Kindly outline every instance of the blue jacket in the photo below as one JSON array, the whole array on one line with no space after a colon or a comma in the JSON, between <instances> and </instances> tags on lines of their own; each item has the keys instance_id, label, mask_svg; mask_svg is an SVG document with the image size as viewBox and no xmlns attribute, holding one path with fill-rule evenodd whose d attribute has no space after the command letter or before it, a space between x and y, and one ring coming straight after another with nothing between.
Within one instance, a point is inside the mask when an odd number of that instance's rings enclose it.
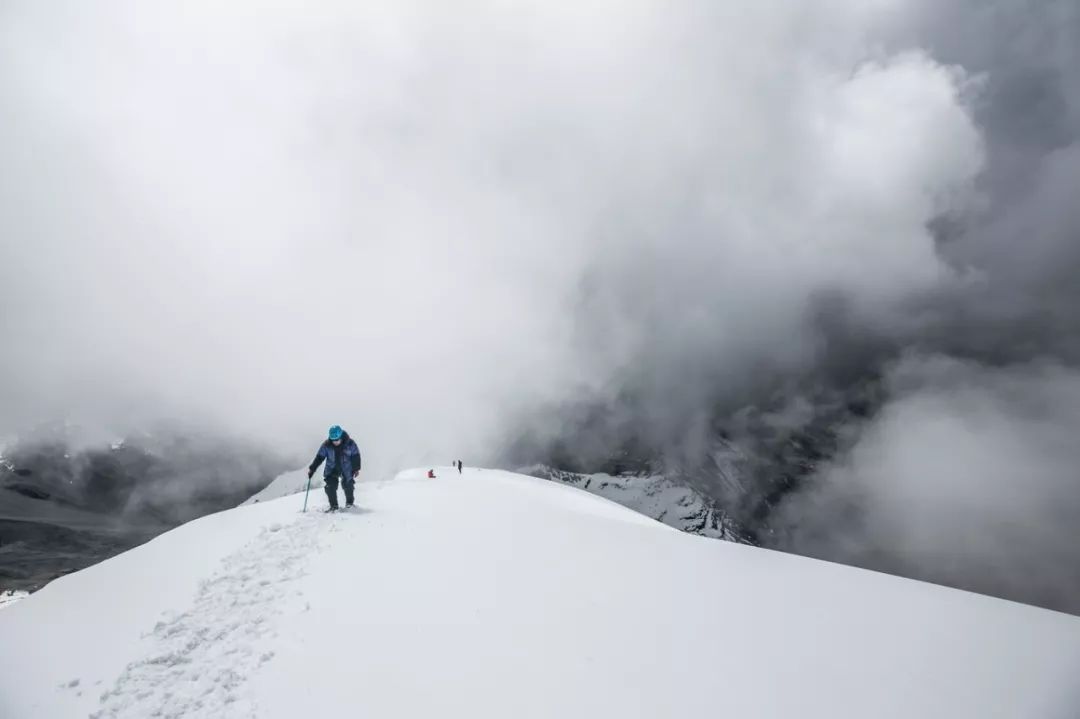
<instances>
[{"instance_id":1,"label":"blue jacket","mask_svg":"<svg viewBox=\"0 0 1080 719\"><path fill-rule=\"evenodd\" d=\"M357 445L345 431L342 436L340 445L334 445L329 439L323 442L309 468L309 474L313 474L325 459L325 465L323 475L326 478L337 475L344 480L351 480L353 472L361 470L361 456Z\"/></svg>"}]
</instances>

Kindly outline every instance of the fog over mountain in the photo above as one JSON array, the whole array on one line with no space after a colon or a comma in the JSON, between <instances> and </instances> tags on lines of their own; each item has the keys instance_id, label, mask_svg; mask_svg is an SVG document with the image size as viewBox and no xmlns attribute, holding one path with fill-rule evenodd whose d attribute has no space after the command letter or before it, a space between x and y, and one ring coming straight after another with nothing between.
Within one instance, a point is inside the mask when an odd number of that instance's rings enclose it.
<instances>
[{"instance_id":1,"label":"fog over mountain","mask_svg":"<svg viewBox=\"0 0 1080 719\"><path fill-rule=\"evenodd\" d=\"M1080 208L1080 9L1073 1L899 0L748 3L587 0L567 6L415 0L389 5L194 2L170 9L123 1L103 8L8 1L0 9L0 434L21 438L59 417L110 437L164 422L201 425L304 461L330 423L341 423L361 442L371 474L462 456L468 462L544 462L583 472L612 463L663 470L708 495L759 543L948 583L1078 612L1080 425Z\"/></svg>"}]
</instances>

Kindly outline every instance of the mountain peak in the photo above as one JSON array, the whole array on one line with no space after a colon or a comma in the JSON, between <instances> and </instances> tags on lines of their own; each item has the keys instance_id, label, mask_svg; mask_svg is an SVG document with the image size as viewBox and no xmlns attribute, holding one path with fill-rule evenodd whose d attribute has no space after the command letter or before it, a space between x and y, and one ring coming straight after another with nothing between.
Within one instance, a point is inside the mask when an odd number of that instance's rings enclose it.
<instances>
[{"instance_id":1,"label":"mountain peak","mask_svg":"<svg viewBox=\"0 0 1080 719\"><path fill-rule=\"evenodd\" d=\"M0 715L41 717L250 716L453 716L692 716L726 710L744 717L1048 716L1068 708L1080 663L1080 619L974 594L680 532L601 498L545 480L495 470L436 468L434 480L422 468L357 486L357 509L324 515L322 491L313 491L305 514L302 495L291 494L197 519L126 553L56 581L0 613Z\"/></svg>"}]
</instances>

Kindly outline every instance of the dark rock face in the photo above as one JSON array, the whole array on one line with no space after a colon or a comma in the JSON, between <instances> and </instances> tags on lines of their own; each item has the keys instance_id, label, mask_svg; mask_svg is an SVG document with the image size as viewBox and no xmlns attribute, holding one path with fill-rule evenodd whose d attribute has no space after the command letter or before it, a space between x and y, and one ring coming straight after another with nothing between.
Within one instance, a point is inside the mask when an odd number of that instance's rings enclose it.
<instances>
[{"instance_id":1,"label":"dark rock face","mask_svg":"<svg viewBox=\"0 0 1080 719\"><path fill-rule=\"evenodd\" d=\"M9 449L0 461L0 589L36 589L58 576L88 566L143 542L172 527L205 514L236 506L288 467L284 461L257 448L216 438L176 436L163 439L143 437L104 447L72 449L63 441L23 443Z\"/></svg>"},{"instance_id":2,"label":"dark rock face","mask_svg":"<svg viewBox=\"0 0 1080 719\"><path fill-rule=\"evenodd\" d=\"M71 528L43 521L22 521L0 520L0 590L35 590L57 577L96 563L145 542L168 527L157 529L112 529L107 526L98 527Z\"/></svg>"},{"instance_id":3,"label":"dark rock face","mask_svg":"<svg viewBox=\"0 0 1080 719\"><path fill-rule=\"evenodd\" d=\"M12 482L3 488L15 492L23 496L33 499L46 500L51 497L49 492L28 483Z\"/></svg>"}]
</instances>

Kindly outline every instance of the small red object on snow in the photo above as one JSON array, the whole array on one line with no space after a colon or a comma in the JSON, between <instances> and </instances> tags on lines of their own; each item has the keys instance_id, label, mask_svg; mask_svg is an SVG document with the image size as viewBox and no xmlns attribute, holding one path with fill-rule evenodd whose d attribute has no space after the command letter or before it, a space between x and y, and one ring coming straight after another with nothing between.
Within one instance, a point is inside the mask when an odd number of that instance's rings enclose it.
<instances>
[{"instance_id":1,"label":"small red object on snow","mask_svg":"<svg viewBox=\"0 0 1080 719\"><path fill-rule=\"evenodd\" d=\"M435 478L436 476L433 469L429 469L428 474L428 478Z\"/></svg>"}]
</instances>

